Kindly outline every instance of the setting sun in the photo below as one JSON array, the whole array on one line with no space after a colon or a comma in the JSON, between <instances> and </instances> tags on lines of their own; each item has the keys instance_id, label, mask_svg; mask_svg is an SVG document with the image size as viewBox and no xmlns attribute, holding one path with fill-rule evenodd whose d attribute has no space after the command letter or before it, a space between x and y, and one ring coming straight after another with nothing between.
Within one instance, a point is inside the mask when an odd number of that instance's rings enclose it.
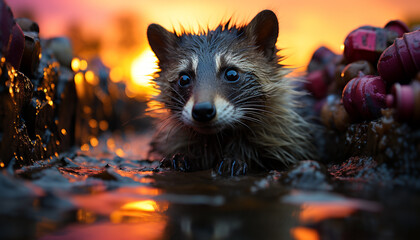
<instances>
[{"instance_id":1,"label":"setting sun","mask_svg":"<svg viewBox=\"0 0 420 240\"><path fill-rule=\"evenodd\" d=\"M131 73L132 83L135 85L130 88L132 92L148 96L152 95L156 95L156 91L152 82L153 75L156 71L158 67L156 63L157 60L154 54L151 50L146 50L134 60L131 66Z\"/></svg>"}]
</instances>

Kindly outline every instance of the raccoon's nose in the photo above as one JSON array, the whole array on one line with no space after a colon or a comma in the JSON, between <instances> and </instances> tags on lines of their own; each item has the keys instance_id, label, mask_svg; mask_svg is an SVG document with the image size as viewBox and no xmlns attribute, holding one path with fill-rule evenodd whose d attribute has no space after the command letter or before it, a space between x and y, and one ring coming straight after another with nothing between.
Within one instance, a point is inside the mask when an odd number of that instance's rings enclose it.
<instances>
[{"instance_id":1,"label":"raccoon's nose","mask_svg":"<svg viewBox=\"0 0 420 240\"><path fill-rule=\"evenodd\" d=\"M216 115L216 109L214 105L212 103L208 102L202 102L200 103L196 103L193 107L192 112L192 116L194 119L195 120L199 122L207 122L213 119Z\"/></svg>"}]
</instances>

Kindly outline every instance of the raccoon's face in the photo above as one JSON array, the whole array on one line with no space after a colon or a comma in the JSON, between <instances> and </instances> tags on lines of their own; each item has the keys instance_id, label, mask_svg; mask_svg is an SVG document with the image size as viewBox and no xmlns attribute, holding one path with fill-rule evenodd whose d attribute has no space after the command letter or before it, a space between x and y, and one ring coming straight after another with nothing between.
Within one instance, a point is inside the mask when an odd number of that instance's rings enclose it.
<instances>
[{"instance_id":1,"label":"raccoon's face","mask_svg":"<svg viewBox=\"0 0 420 240\"><path fill-rule=\"evenodd\" d=\"M259 79L256 73L261 66L271 61L277 61L275 44L278 36L278 24L276 16L273 12L267 10L258 14L249 25L239 28L235 27L219 26L216 30L197 35L189 34L178 35L169 32L159 25L153 24L148 27L148 37L150 45L158 58L161 70L159 78L155 79L161 91L159 98L179 121L200 133L209 134L217 133L227 128L234 128L238 126L249 127L248 122L260 123L259 118L264 110L264 96Z\"/></svg>"}]
</instances>

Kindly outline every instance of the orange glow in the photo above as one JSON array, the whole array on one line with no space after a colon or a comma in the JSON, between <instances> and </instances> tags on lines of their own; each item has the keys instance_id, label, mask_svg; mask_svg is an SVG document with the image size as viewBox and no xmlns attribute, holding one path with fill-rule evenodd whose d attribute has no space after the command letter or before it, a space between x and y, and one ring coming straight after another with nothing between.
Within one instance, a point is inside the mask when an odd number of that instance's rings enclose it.
<instances>
[{"instance_id":1,"label":"orange glow","mask_svg":"<svg viewBox=\"0 0 420 240\"><path fill-rule=\"evenodd\" d=\"M301 222L317 222L321 221L325 219L334 218L342 218L346 217L350 215L357 210L354 206L347 204L334 203L324 202L318 202L316 203L311 203L303 204L299 217Z\"/></svg>"},{"instance_id":2,"label":"orange glow","mask_svg":"<svg viewBox=\"0 0 420 240\"><path fill-rule=\"evenodd\" d=\"M71 63L71 67L74 72L78 72L80 69L80 59L76 58L73 58L72 62Z\"/></svg>"},{"instance_id":3,"label":"orange glow","mask_svg":"<svg viewBox=\"0 0 420 240\"><path fill-rule=\"evenodd\" d=\"M96 119L90 119L89 122L89 126L92 128L97 128L98 124Z\"/></svg>"},{"instance_id":4,"label":"orange glow","mask_svg":"<svg viewBox=\"0 0 420 240\"><path fill-rule=\"evenodd\" d=\"M66 129L62 128L64 129L61 129L61 133L64 135L67 135L67 133Z\"/></svg>"},{"instance_id":5,"label":"orange glow","mask_svg":"<svg viewBox=\"0 0 420 240\"><path fill-rule=\"evenodd\" d=\"M84 106L83 108L83 112L86 114L90 114L92 111L92 109L88 106Z\"/></svg>"},{"instance_id":6,"label":"orange glow","mask_svg":"<svg viewBox=\"0 0 420 240\"><path fill-rule=\"evenodd\" d=\"M98 146L98 142L99 143L97 138L93 137L90 139L90 144L93 148L94 147Z\"/></svg>"},{"instance_id":7,"label":"orange glow","mask_svg":"<svg viewBox=\"0 0 420 240\"><path fill-rule=\"evenodd\" d=\"M153 52L150 50L144 50L141 55L136 58L133 62L131 66L131 73L132 81L133 85L129 85L130 91L145 96L156 95L156 91L152 82L153 75L156 71L158 67L156 63L157 59Z\"/></svg>"},{"instance_id":8,"label":"orange glow","mask_svg":"<svg viewBox=\"0 0 420 240\"><path fill-rule=\"evenodd\" d=\"M115 142L113 138L109 138L107 141L107 147L111 150L113 150L115 147Z\"/></svg>"},{"instance_id":9,"label":"orange glow","mask_svg":"<svg viewBox=\"0 0 420 240\"><path fill-rule=\"evenodd\" d=\"M87 69L88 65L86 60L81 60L80 63L80 70L84 71L85 70Z\"/></svg>"},{"instance_id":10,"label":"orange glow","mask_svg":"<svg viewBox=\"0 0 420 240\"><path fill-rule=\"evenodd\" d=\"M84 151L89 151L90 148L88 144L84 144L81 146L81 150Z\"/></svg>"},{"instance_id":11,"label":"orange glow","mask_svg":"<svg viewBox=\"0 0 420 240\"><path fill-rule=\"evenodd\" d=\"M5 165L3 162L0 162L0 166L2 169Z\"/></svg>"},{"instance_id":12,"label":"orange glow","mask_svg":"<svg viewBox=\"0 0 420 240\"><path fill-rule=\"evenodd\" d=\"M110 80L113 82L120 82L123 78L123 73L121 67L116 67L110 70Z\"/></svg>"},{"instance_id":13,"label":"orange glow","mask_svg":"<svg viewBox=\"0 0 420 240\"><path fill-rule=\"evenodd\" d=\"M82 72L79 72L75 74L74 79L77 87L80 88L83 83L84 77L84 76Z\"/></svg>"},{"instance_id":14,"label":"orange glow","mask_svg":"<svg viewBox=\"0 0 420 240\"><path fill-rule=\"evenodd\" d=\"M155 201L151 200L146 200L142 201L132 202L126 204L121 207L121 209L128 210L134 210L143 211L152 212L156 211L157 207L157 205Z\"/></svg>"},{"instance_id":15,"label":"orange glow","mask_svg":"<svg viewBox=\"0 0 420 240\"><path fill-rule=\"evenodd\" d=\"M99 80L92 71L90 71L90 70L85 73L85 78L87 82L93 85L97 85L99 82Z\"/></svg>"},{"instance_id":16,"label":"orange glow","mask_svg":"<svg viewBox=\"0 0 420 240\"><path fill-rule=\"evenodd\" d=\"M149 100L147 103L146 115L156 118L161 118L162 120L167 113L168 115L168 111L166 108L165 109L163 104L157 101L153 100Z\"/></svg>"},{"instance_id":17,"label":"orange glow","mask_svg":"<svg viewBox=\"0 0 420 240\"><path fill-rule=\"evenodd\" d=\"M116 154L116 155L120 157L124 157L125 156L125 152L120 148L118 148L118 150L117 148L115 152Z\"/></svg>"},{"instance_id":18,"label":"orange glow","mask_svg":"<svg viewBox=\"0 0 420 240\"><path fill-rule=\"evenodd\" d=\"M123 205L120 209L115 211L111 213L110 218L111 222L116 223L129 222L133 223L146 222L157 221L161 221L167 218L162 213L168 209L168 203L164 202L158 203L153 200L142 200L140 201L130 202Z\"/></svg>"},{"instance_id":19,"label":"orange glow","mask_svg":"<svg viewBox=\"0 0 420 240\"><path fill-rule=\"evenodd\" d=\"M76 213L77 220L78 222L83 223L90 224L95 222L96 220L96 214L93 212L82 209L78 209L80 210L77 210L77 215Z\"/></svg>"},{"instance_id":20,"label":"orange glow","mask_svg":"<svg viewBox=\"0 0 420 240\"><path fill-rule=\"evenodd\" d=\"M103 120L99 122L99 127L102 131L106 131L108 129L109 125L107 121Z\"/></svg>"},{"instance_id":21,"label":"orange glow","mask_svg":"<svg viewBox=\"0 0 420 240\"><path fill-rule=\"evenodd\" d=\"M319 240L320 238L319 234L318 233L315 229L312 229L304 227L295 227L290 230L292 237L296 240Z\"/></svg>"}]
</instances>

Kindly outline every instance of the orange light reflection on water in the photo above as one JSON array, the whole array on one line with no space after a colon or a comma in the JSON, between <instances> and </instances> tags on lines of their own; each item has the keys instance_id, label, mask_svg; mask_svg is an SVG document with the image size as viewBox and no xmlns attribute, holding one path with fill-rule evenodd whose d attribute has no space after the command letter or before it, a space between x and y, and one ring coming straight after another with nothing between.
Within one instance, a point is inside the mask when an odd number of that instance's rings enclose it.
<instances>
[{"instance_id":1,"label":"orange light reflection on water","mask_svg":"<svg viewBox=\"0 0 420 240\"><path fill-rule=\"evenodd\" d=\"M299 215L300 222L319 222L326 219L333 218L343 218L349 216L357 210L355 207L347 204L334 203L324 202L326 203L319 202L315 203L302 204L301 210L302 209Z\"/></svg>"},{"instance_id":2,"label":"orange light reflection on water","mask_svg":"<svg viewBox=\"0 0 420 240\"><path fill-rule=\"evenodd\" d=\"M168 203L164 202L157 202L148 198L147 200L143 200L131 202L126 203L119 209L115 211L110 214L110 218L111 222L115 223L128 222L132 223L135 222L142 222L161 221L166 219L164 213L168 208Z\"/></svg>"},{"instance_id":3,"label":"orange light reflection on water","mask_svg":"<svg viewBox=\"0 0 420 240\"><path fill-rule=\"evenodd\" d=\"M303 227L295 227L290 230L290 232L292 236L295 240L319 240L320 238L319 233L314 229Z\"/></svg>"}]
</instances>

